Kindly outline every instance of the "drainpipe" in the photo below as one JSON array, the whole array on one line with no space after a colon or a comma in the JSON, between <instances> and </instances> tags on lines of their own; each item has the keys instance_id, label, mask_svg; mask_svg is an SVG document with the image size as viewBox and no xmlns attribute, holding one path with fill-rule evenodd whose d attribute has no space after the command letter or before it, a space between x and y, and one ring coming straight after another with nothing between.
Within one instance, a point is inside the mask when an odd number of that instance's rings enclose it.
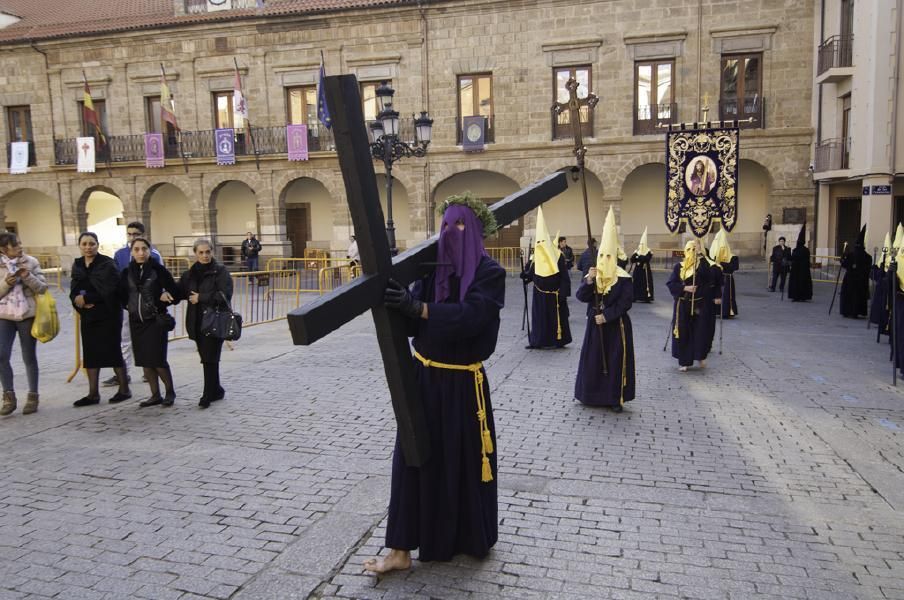
<instances>
[{"instance_id":1,"label":"drainpipe","mask_svg":"<svg viewBox=\"0 0 904 600\"><path fill-rule=\"evenodd\" d=\"M35 51L41 54L43 57L45 65L45 77L47 88L47 95L50 106L50 116L51 134L54 141L56 140L54 114L53 97L50 80L49 71L49 62L47 53L36 46L34 42L30 42L30 47Z\"/></svg>"},{"instance_id":2,"label":"drainpipe","mask_svg":"<svg viewBox=\"0 0 904 600\"><path fill-rule=\"evenodd\" d=\"M429 29L423 0L417 0L417 7L420 15L422 34L422 95L426 112L430 113L429 52ZM428 239L434 232L434 211L430 186L429 154L425 159L423 167L424 196L426 209L425 214L425 235Z\"/></svg>"},{"instance_id":3,"label":"drainpipe","mask_svg":"<svg viewBox=\"0 0 904 600\"><path fill-rule=\"evenodd\" d=\"M896 48L894 64L894 73L892 94L891 135L890 171L892 180L892 186L894 186L896 175L897 128L898 98L898 93L900 82L900 75L899 77L902 45L901 22L902 0L897 0L896 5ZM894 218L894 201L892 201L890 209L891 213L889 217ZM892 229L896 228L896 223L892 223Z\"/></svg>"},{"instance_id":4,"label":"drainpipe","mask_svg":"<svg viewBox=\"0 0 904 600\"><path fill-rule=\"evenodd\" d=\"M818 245L819 202L819 184L815 179L815 165L817 149L822 139L823 86L820 83L818 90L817 122L816 133L816 143L814 147L813 159L814 165L814 172L812 176L814 185L814 219L813 236L811 241L811 245L815 251ZM819 45L824 40L825 32L825 0L820 0L820 30ZM819 46L817 46L817 69L818 67L818 52Z\"/></svg>"}]
</instances>

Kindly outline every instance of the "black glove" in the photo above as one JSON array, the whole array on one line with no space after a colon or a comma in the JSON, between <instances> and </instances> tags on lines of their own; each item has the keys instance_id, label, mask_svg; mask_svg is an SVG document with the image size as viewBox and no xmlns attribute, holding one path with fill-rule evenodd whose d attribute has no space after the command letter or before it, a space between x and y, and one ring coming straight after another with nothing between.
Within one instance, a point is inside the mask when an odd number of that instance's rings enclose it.
<instances>
[{"instance_id":1,"label":"black glove","mask_svg":"<svg viewBox=\"0 0 904 600\"><path fill-rule=\"evenodd\" d=\"M392 279L389 279L384 295L384 305L400 312L404 315L408 317L417 319L421 317L424 303L412 297L408 289Z\"/></svg>"},{"instance_id":2,"label":"black glove","mask_svg":"<svg viewBox=\"0 0 904 600\"><path fill-rule=\"evenodd\" d=\"M530 273L526 271L522 271L520 274L520 277L524 284L526 284L530 283L531 279L531 277Z\"/></svg>"}]
</instances>

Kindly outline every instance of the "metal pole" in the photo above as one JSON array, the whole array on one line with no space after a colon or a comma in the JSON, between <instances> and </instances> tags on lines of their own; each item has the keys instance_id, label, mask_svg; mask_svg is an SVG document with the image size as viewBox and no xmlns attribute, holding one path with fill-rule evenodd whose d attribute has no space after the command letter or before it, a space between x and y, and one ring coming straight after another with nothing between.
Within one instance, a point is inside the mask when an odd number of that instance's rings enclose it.
<instances>
[{"instance_id":1,"label":"metal pole","mask_svg":"<svg viewBox=\"0 0 904 600\"><path fill-rule=\"evenodd\" d=\"M831 315L832 310L834 305L838 289L838 286L841 274L841 266L839 263L839 268L836 277L835 285L832 298L830 305L828 314ZM847 242L844 242L841 257L842 261L846 251Z\"/></svg>"},{"instance_id":2,"label":"metal pole","mask_svg":"<svg viewBox=\"0 0 904 600\"><path fill-rule=\"evenodd\" d=\"M391 254L393 256L397 255L398 251L396 247L396 243L394 223L392 215L392 155L391 142L388 138L384 138L384 161L386 180L387 221L386 228Z\"/></svg>"}]
</instances>

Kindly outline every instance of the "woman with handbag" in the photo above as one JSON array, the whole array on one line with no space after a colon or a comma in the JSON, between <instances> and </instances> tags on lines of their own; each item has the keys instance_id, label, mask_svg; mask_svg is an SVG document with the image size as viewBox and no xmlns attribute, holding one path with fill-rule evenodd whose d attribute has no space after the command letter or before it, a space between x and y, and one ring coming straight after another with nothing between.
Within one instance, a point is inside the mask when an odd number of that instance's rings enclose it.
<instances>
[{"instance_id":1,"label":"woman with handbag","mask_svg":"<svg viewBox=\"0 0 904 600\"><path fill-rule=\"evenodd\" d=\"M87 372L89 384L89 394L73 403L77 407L99 404L100 399L98 388L100 368L113 368L119 383L119 390L108 402L117 403L131 398L126 370L121 350L121 338L122 308L118 293L119 275L113 258L98 253L99 243L94 232L84 232L79 237L78 244L82 256L74 261L71 270L70 300L80 316L80 326L83 351L83 365Z\"/></svg>"},{"instance_id":2,"label":"woman with handbag","mask_svg":"<svg viewBox=\"0 0 904 600\"><path fill-rule=\"evenodd\" d=\"M120 274L119 294L128 314L133 353L136 366L142 367L152 395L140 403L140 408L159 405L172 406L175 398L171 369L167 362L168 334L175 328L175 320L167 309L168 305L175 303L182 299L181 293L169 271L155 260L151 260L151 244L146 238L138 237L131 241L131 262ZM165 396L161 397L158 378L165 386Z\"/></svg>"},{"instance_id":3,"label":"woman with handbag","mask_svg":"<svg viewBox=\"0 0 904 600\"><path fill-rule=\"evenodd\" d=\"M226 269L214 259L212 243L204 238L194 242L193 250L198 260L180 278L181 293L189 302L186 313L186 327L189 338L195 341L203 368L204 378L204 386L199 405L202 409L208 408L212 402L222 399L225 395L225 391L220 384L219 371L219 364L223 342L222 338L202 333L202 316L205 311L213 311L219 308L228 308L233 292L232 278Z\"/></svg>"},{"instance_id":4,"label":"woman with handbag","mask_svg":"<svg viewBox=\"0 0 904 600\"><path fill-rule=\"evenodd\" d=\"M39 398L38 387L39 370L36 355L36 341L31 332L36 312L35 295L43 293L48 289L37 259L24 253L16 234L5 232L0 234L0 381L4 390L0 416L6 416L15 411L17 405L12 368L10 362L13 343L18 334L28 381L28 395L21 414L26 415L37 411Z\"/></svg>"}]
</instances>

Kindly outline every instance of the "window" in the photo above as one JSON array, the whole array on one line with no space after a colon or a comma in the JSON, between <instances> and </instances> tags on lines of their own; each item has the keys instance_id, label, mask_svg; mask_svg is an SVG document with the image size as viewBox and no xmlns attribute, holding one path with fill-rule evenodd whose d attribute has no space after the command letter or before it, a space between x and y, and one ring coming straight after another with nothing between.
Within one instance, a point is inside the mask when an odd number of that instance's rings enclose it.
<instances>
[{"instance_id":1,"label":"window","mask_svg":"<svg viewBox=\"0 0 904 600\"><path fill-rule=\"evenodd\" d=\"M849 94L842 97L842 157L841 168L845 169L849 168L849 164L851 141L851 95Z\"/></svg>"},{"instance_id":2,"label":"window","mask_svg":"<svg viewBox=\"0 0 904 600\"><path fill-rule=\"evenodd\" d=\"M753 122L746 125L754 127L763 127L763 101L761 93L762 85L762 54L730 55L722 57L722 69L720 99L719 105L720 111L720 120L744 120L752 117Z\"/></svg>"},{"instance_id":3,"label":"window","mask_svg":"<svg viewBox=\"0 0 904 600\"><path fill-rule=\"evenodd\" d=\"M840 33L842 37L848 37L852 36L853 32L854 0L841 0L841 16Z\"/></svg>"},{"instance_id":4,"label":"window","mask_svg":"<svg viewBox=\"0 0 904 600\"><path fill-rule=\"evenodd\" d=\"M145 98L146 119L147 133L163 133L161 115L161 103L160 96L150 96ZM166 122L166 137L175 137L175 131L171 123Z\"/></svg>"},{"instance_id":5,"label":"window","mask_svg":"<svg viewBox=\"0 0 904 600\"><path fill-rule=\"evenodd\" d=\"M11 106L7 108L8 123L9 143L27 141L32 143L29 146L29 160L28 164L33 167L36 163L35 150L30 112L30 106ZM9 151L8 156L12 157Z\"/></svg>"},{"instance_id":6,"label":"window","mask_svg":"<svg viewBox=\"0 0 904 600\"><path fill-rule=\"evenodd\" d=\"M233 106L233 91L225 91L213 93L215 125L216 128L233 128L240 129L244 126L241 117L236 118Z\"/></svg>"},{"instance_id":7,"label":"window","mask_svg":"<svg viewBox=\"0 0 904 600\"><path fill-rule=\"evenodd\" d=\"M458 76L458 121L456 135L457 145L462 143L463 118L470 116L482 116L486 118L485 141L489 143L494 142L494 122L493 111L492 74L475 74Z\"/></svg>"},{"instance_id":8,"label":"window","mask_svg":"<svg viewBox=\"0 0 904 600\"><path fill-rule=\"evenodd\" d=\"M317 106L317 94L316 87L312 86L305 87L292 87L286 88L287 124L306 124L310 127L315 126L318 121Z\"/></svg>"},{"instance_id":9,"label":"window","mask_svg":"<svg viewBox=\"0 0 904 600\"><path fill-rule=\"evenodd\" d=\"M635 63L634 135L639 135L660 133L659 125L675 122L677 115L677 108L674 102L674 88L673 84L674 64L673 59L668 61L648 61Z\"/></svg>"},{"instance_id":10,"label":"window","mask_svg":"<svg viewBox=\"0 0 904 600\"><path fill-rule=\"evenodd\" d=\"M379 107L376 95L376 91L380 86L382 82L367 82L361 84L361 96L363 105L364 119L366 123L376 120L379 113ZM391 81L386 81L386 84L391 87L392 85Z\"/></svg>"},{"instance_id":11,"label":"window","mask_svg":"<svg viewBox=\"0 0 904 600\"><path fill-rule=\"evenodd\" d=\"M109 134L106 109L104 100L92 99L94 108L98 116L99 123L101 124L101 128L105 136ZM95 133L93 126L86 123L84 119L84 102L78 101L79 113L79 117L81 125L82 136L93 136Z\"/></svg>"},{"instance_id":12,"label":"window","mask_svg":"<svg viewBox=\"0 0 904 600\"><path fill-rule=\"evenodd\" d=\"M575 78L579 85L577 93L580 98L586 97L591 89L591 66L579 66L577 67L563 67L554 69L554 102L564 103L569 100L569 94L566 85L570 78ZM561 115L553 116L553 139L572 138L573 134L571 126L570 111L565 111ZM580 108L580 119L582 136L589 137L593 135L593 117L592 110L586 106Z\"/></svg>"}]
</instances>

